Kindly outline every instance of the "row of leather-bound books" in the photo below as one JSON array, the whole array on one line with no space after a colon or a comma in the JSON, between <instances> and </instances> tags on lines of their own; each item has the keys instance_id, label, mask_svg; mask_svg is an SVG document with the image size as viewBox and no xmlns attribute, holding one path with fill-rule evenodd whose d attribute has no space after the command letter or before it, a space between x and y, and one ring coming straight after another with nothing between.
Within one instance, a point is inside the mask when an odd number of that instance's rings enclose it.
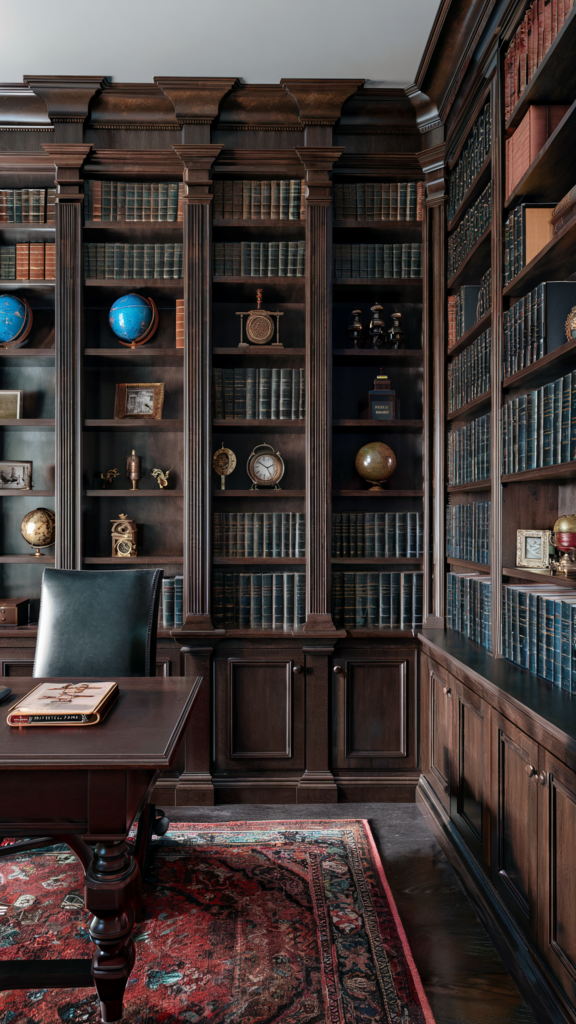
<instances>
[{"instance_id":1,"label":"row of leather-bound books","mask_svg":"<svg viewBox=\"0 0 576 1024\"><path fill-rule=\"evenodd\" d=\"M477 418L459 428L452 428L448 434L448 486L455 486L489 479L491 468L490 433L490 414Z\"/></svg>"},{"instance_id":2,"label":"row of leather-bound books","mask_svg":"<svg viewBox=\"0 0 576 1024\"><path fill-rule=\"evenodd\" d=\"M491 626L492 588L490 576L471 572L460 571L447 573L447 627L484 646L488 651L492 651L492 630Z\"/></svg>"},{"instance_id":3,"label":"row of leather-bound books","mask_svg":"<svg viewBox=\"0 0 576 1024\"><path fill-rule=\"evenodd\" d=\"M55 243L45 243L20 243L10 246L0 246L0 280L55 280Z\"/></svg>"},{"instance_id":4,"label":"row of leather-bound books","mask_svg":"<svg viewBox=\"0 0 576 1024\"><path fill-rule=\"evenodd\" d=\"M304 370L285 368L217 368L213 369L213 406L215 419L251 419L296 420L305 418L306 392Z\"/></svg>"},{"instance_id":5,"label":"row of leather-bound books","mask_svg":"<svg viewBox=\"0 0 576 1024\"><path fill-rule=\"evenodd\" d=\"M576 692L576 599L566 588L547 585L537 586L504 585L502 597L502 654L510 661L541 676L549 682L570 692Z\"/></svg>"},{"instance_id":6,"label":"row of leather-bound books","mask_svg":"<svg viewBox=\"0 0 576 1024\"><path fill-rule=\"evenodd\" d=\"M447 271L449 279L456 273L478 240L483 234L491 222L492 214L492 188L490 182L479 197L469 209L454 231L450 235L448 239L448 252Z\"/></svg>"},{"instance_id":7,"label":"row of leather-bound books","mask_svg":"<svg viewBox=\"0 0 576 1024\"><path fill-rule=\"evenodd\" d=\"M213 552L215 557L265 557L269 558L296 557L306 557L305 513L281 512L252 513L234 512L226 512L213 514Z\"/></svg>"},{"instance_id":8,"label":"row of leather-bound books","mask_svg":"<svg viewBox=\"0 0 576 1024\"><path fill-rule=\"evenodd\" d=\"M30 189L0 189L0 223L55 223L55 188L32 188Z\"/></svg>"},{"instance_id":9,"label":"row of leather-bound books","mask_svg":"<svg viewBox=\"0 0 576 1024\"><path fill-rule=\"evenodd\" d=\"M183 243L89 243L84 243L84 267L86 279L181 279L183 275Z\"/></svg>"},{"instance_id":10,"label":"row of leather-bound books","mask_svg":"<svg viewBox=\"0 0 576 1024\"><path fill-rule=\"evenodd\" d=\"M153 221L173 222L182 221L183 182L143 182L89 179L84 184L84 209L86 222L109 222L123 221L128 222Z\"/></svg>"},{"instance_id":11,"label":"row of leather-bound books","mask_svg":"<svg viewBox=\"0 0 576 1024\"><path fill-rule=\"evenodd\" d=\"M299 241L275 241L269 242L253 241L231 242L216 242L213 246L213 272L216 277L242 276L265 277L289 277L304 276L305 270L306 244L303 239Z\"/></svg>"},{"instance_id":12,"label":"row of leather-bound books","mask_svg":"<svg viewBox=\"0 0 576 1024\"><path fill-rule=\"evenodd\" d=\"M304 572L266 573L217 572L213 572L213 621L215 628L236 629L292 629L305 624L305 601L306 579Z\"/></svg>"},{"instance_id":13,"label":"row of leather-bound books","mask_svg":"<svg viewBox=\"0 0 576 1024\"><path fill-rule=\"evenodd\" d=\"M448 557L489 565L490 561L490 542L491 502L479 502L475 501L468 504L458 504L446 506L446 553Z\"/></svg>"},{"instance_id":14,"label":"row of leather-bound books","mask_svg":"<svg viewBox=\"0 0 576 1024\"><path fill-rule=\"evenodd\" d=\"M448 386L449 412L455 411L477 398L490 391L491 383L491 329L489 328L462 352L457 355L448 365Z\"/></svg>"},{"instance_id":15,"label":"row of leather-bound books","mask_svg":"<svg viewBox=\"0 0 576 1024\"><path fill-rule=\"evenodd\" d=\"M385 182L337 184L333 185L334 205L334 215L337 220L376 221L422 221L423 201L423 181L411 181L409 182Z\"/></svg>"},{"instance_id":16,"label":"row of leather-bound books","mask_svg":"<svg viewBox=\"0 0 576 1024\"><path fill-rule=\"evenodd\" d=\"M305 184L303 179L278 179L274 180L217 180L213 182L213 215L215 219L256 220L301 220L304 215L304 204Z\"/></svg>"},{"instance_id":17,"label":"row of leather-bound books","mask_svg":"<svg viewBox=\"0 0 576 1024\"><path fill-rule=\"evenodd\" d=\"M422 626L423 572L335 572L332 576L332 614L335 625L339 628L395 628L405 630L412 630Z\"/></svg>"},{"instance_id":18,"label":"row of leather-bound books","mask_svg":"<svg viewBox=\"0 0 576 1024\"><path fill-rule=\"evenodd\" d=\"M486 161L491 149L492 131L491 104L488 101L475 121L460 155L450 174L447 216L449 222L453 219L470 188Z\"/></svg>"},{"instance_id":19,"label":"row of leather-bound books","mask_svg":"<svg viewBox=\"0 0 576 1024\"><path fill-rule=\"evenodd\" d=\"M423 553L423 514L418 512L400 512L396 513L374 512L352 512L332 513L332 557L338 558L355 557L420 557Z\"/></svg>"},{"instance_id":20,"label":"row of leather-bound books","mask_svg":"<svg viewBox=\"0 0 576 1024\"><path fill-rule=\"evenodd\" d=\"M502 445L503 473L509 474L573 461L576 455L576 370L565 376L518 397L509 396L502 409Z\"/></svg>"}]
</instances>

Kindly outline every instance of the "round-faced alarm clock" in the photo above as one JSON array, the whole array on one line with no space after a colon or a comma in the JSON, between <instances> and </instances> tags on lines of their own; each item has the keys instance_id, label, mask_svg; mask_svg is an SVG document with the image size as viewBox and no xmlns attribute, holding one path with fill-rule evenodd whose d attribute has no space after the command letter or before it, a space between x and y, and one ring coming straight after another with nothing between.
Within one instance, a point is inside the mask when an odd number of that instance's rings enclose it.
<instances>
[{"instance_id":1,"label":"round-faced alarm clock","mask_svg":"<svg viewBox=\"0 0 576 1024\"><path fill-rule=\"evenodd\" d=\"M247 466L247 472L252 482L252 489L259 487L273 487L277 489L285 471L284 462L279 452L275 452L272 446L268 444L260 444L254 448L248 459Z\"/></svg>"}]
</instances>

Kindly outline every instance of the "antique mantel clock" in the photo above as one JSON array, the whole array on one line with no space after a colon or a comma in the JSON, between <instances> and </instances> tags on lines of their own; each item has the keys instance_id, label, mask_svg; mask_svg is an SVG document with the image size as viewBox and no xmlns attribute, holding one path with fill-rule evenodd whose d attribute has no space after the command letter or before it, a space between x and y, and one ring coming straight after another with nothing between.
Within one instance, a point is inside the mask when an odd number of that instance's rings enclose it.
<instances>
[{"instance_id":1,"label":"antique mantel clock","mask_svg":"<svg viewBox=\"0 0 576 1024\"><path fill-rule=\"evenodd\" d=\"M240 317L240 338L239 347L247 347L251 344L261 346L269 343L276 332L276 337L272 345L276 347L283 347L279 340L279 318L284 314L280 312L273 312L262 309L262 299L263 293L262 289L257 289L256 295L257 299L257 308L248 312L237 312L236 315ZM274 325L273 317L276 318L276 325ZM245 323L243 318L247 318Z\"/></svg>"},{"instance_id":2,"label":"antique mantel clock","mask_svg":"<svg viewBox=\"0 0 576 1024\"><path fill-rule=\"evenodd\" d=\"M118 519L111 520L112 526L111 537L112 535L112 556L120 558L131 558L137 556L137 547L136 543L137 529L136 523L124 514L120 514Z\"/></svg>"},{"instance_id":3,"label":"antique mantel clock","mask_svg":"<svg viewBox=\"0 0 576 1024\"><path fill-rule=\"evenodd\" d=\"M247 472L252 482L251 490L260 487L272 487L279 490L279 484L285 472L284 462L279 452L275 452L271 445L265 443L255 446L248 459L247 466ZM261 449L269 449L263 453Z\"/></svg>"}]
</instances>

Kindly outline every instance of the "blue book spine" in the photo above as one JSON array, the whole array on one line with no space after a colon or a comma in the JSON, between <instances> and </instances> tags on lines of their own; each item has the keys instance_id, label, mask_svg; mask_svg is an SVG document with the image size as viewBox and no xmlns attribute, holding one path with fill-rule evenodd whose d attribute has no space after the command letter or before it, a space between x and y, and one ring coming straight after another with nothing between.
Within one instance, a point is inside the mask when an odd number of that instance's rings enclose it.
<instances>
[{"instance_id":1,"label":"blue book spine","mask_svg":"<svg viewBox=\"0 0 576 1024\"><path fill-rule=\"evenodd\" d=\"M562 624L562 601L558 599L554 601L554 639L553 656L554 660L553 675L553 681L555 685L561 686L562 665L561 658Z\"/></svg>"},{"instance_id":2,"label":"blue book spine","mask_svg":"<svg viewBox=\"0 0 576 1024\"><path fill-rule=\"evenodd\" d=\"M537 594L528 593L528 627L529 649L529 670L536 674L538 670L538 617Z\"/></svg>"},{"instance_id":3,"label":"blue book spine","mask_svg":"<svg viewBox=\"0 0 576 1024\"><path fill-rule=\"evenodd\" d=\"M295 626L303 626L306 621L306 577L304 573L295 573L295 615L296 619Z\"/></svg>"},{"instance_id":4,"label":"blue book spine","mask_svg":"<svg viewBox=\"0 0 576 1024\"><path fill-rule=\"evenodd\" d=\"M183 576L176 576L174 579L174 627L183 626Z\"/></svg>"},{"instance_id":5,"label":"blue book spine","mask_svg":"<svg viewBox=\"0 0 576 1024\"><path fill-rule=\"evenodd\" d=\"M162 581L163 603L163 624L164 628L174 628L174 623L175 587L175 582L173 578L167 578Z\"/></svg>"},{"instance_id":6,"label":"blue book spine","mask_svg":"<svg viewBox=\"0 0 576 1024\"><path fill-rule=\"evenodd\" d=\"M389 627L391 619L390 588L391 588L391 573L379 573L379 625Z\"/></svg>"},{"instance_id":7,"label":"blue book spine","mask_svg":"<svg viewBox=\"0 0 576 1024\"><path fill-rule=\"evenodd\" d=\"M262 607L262 628L272 628L273 620L272 582L273 578L271 573L266 573L262 575L261 595Z\"/></svg>"}]
</instances>

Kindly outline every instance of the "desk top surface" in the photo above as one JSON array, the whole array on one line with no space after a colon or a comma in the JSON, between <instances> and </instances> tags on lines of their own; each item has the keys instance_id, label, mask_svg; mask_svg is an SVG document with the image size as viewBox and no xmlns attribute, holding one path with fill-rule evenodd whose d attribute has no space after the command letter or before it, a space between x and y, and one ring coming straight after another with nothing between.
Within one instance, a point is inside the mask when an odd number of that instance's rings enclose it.
<instances>
[{"instance_id":1,"label":"desk top surface","mask_svg":"<svg viewBox=\"0 0 576 1024\"><path fill-rule=\"evenodd\" d=\"M118 698L102 722L93 726L54 726L10 727L6 720L10 709L45 678L16 677L7 681L12 686L12 694L0 704L0 769L113 768L153 768L159 770L168 768L181 739L201 683L201 677L175 677L115 678L120 690ZM68 681L81 682L81 677L71 677ZM98 677L85 677L95 681Z\"/></svg>"}]
</instances>

